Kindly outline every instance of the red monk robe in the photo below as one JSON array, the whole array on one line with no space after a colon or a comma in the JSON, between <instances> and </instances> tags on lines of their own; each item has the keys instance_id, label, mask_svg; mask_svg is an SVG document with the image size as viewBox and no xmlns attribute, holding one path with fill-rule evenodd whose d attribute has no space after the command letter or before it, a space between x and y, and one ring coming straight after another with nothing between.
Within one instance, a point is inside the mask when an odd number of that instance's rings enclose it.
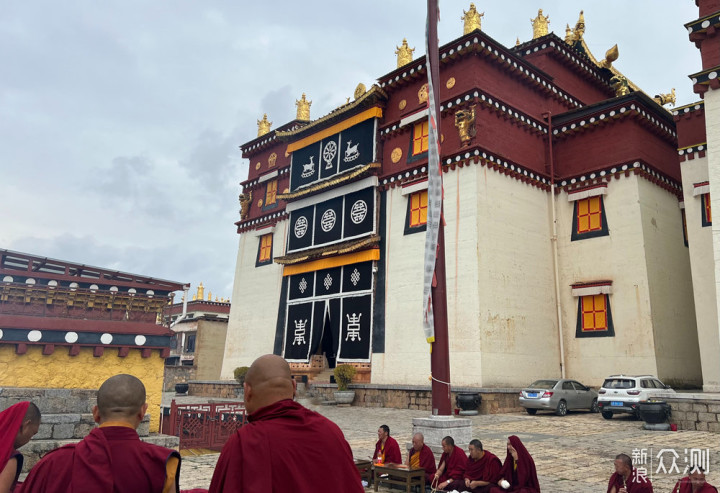
<instances>
[{"instance_id":1,"label":"red monk robe","mask_svg":"<svg viewBox=\"0 0 720 493\"><path fill-rule=\"evenodd\" d=\"M165 493L173 487L179 492L180 455L176 451L141 441L135 429L128 424L108 422L95 429L84 439L78 443L64 446L49 453L33 468L22 486L21 493L141 493L150 492Z\"/></svg>"},{"instance_id":2,"label":"red monk robe","mask_svg":"<svg viewBox=\"0 0 720 493\"><path fill-rule=\"evenodd\" d=\"M463 479L467 462L467 457L464 451L459 447L455 445L453 452L449 455L444 451L437 466L439 470L443 464L445 464L445 468L437 483L439 484L448 481Z\"/></svg>"},{"instance_id":3,"label":"red monk robe","mask_svg":"<svg viewBox=\"0 0 720 493\"><path fill-rule=\"evenodd\" d=\"M498 457L488 451L484 451L484 455L479 459L475 460L470 457L467 462L463 479L454 481L446 487L447 491L457 490L462 492L466 491L474 493L483 493L488 491L493 488L501 476L502 463ZM465 482L466 478L472 481L482 481L489 482L490 484L473 488L468 488Z\"/></svg>"},{"instance_id":4,"label":"red monk robe","mask_svg":"<svg viewBox=\"0 0 720 493\"><path fill-rule=\"evenodd\" d=\"M13 476L12 484L16 483L22 469L23 461L23 455L14 448L15 440L21 427L29 405L29 401L23 401L8 408L0 413L0 473L4 473ZM13 491L14 486L11 486L10 491ZM5 471L7 466L8 471Z\"/></svg>"},{"instance_id":5,"label":"red monk robe","mask_svg":"<svg viewBox=\"0 0 720 493\"><path fill-rule=\"evenodd\" d=\"M509 450L499 476L509 482L510 486L508 490L504 490L498 486L494 486L490 491L492 493L504 493L508 491L522 493L540 493L540 487L533 458L529 453L519 438L513 435L508 438L512 446L517 451L518 459L516 462Z\"/></svg>"},{"instance_id":6,"label":"red monk robe","mask_svg":"<svg viewBox=\"0 0 720 493\"><path fill-rule=\"evenodd\" d=\"M632 468L628 481L624 484L622 475L617 473L613 473L610 478L608 484L607 493L610 493L614 486L617 493L623 486L625 486L628 493L653 493L653 489L651 481L645 476L639 475L637 469Z\"/></svg>"},{"instance_id":7,"label":"red monk robe","mask_svg":"<svg viewBox=\"0 0 720 493\"><path fill-rule=\"evenodd\" d=\"M412 467L417 467L425 469L425 476L426 482L429 486L431 484L436 471L436 468L434 455L431 450L427 445L424 444L420 451L410 450L409 455L410 453L409 465Z\"/></svg>"},{"instance_id":8,"label":"red monk robe","mask_svg":"<svg viewBox=\"0 0 720 493\"><path fill-rule=\"evenodd\" d=\"M692 484L689 477L684 477L676 483L672 493L693 493ZM706 482L705 482L700 489L694 493L717 493L717 489L712 485Z\"/></svg>"},{"instance_id":9,"label":"red monk robe","mask_svg":"<svg viewBox=\"0 0 720 493\"><path fill-rule=\"evenodd\" d=\"M395 439L388 435L384 445L379 439L376 443L375 450L373 457L373 463L379 458L381 458L380 462L387 464L389 463L402 464L402 457L399 445Z\"/></svg>"},{"instance_id":10,"label":"red monk robe","mask_svg":"<svg viewBox=\"0 0 720 493\"><path fill-rule=\"evenodd\" d=\"M285 399L257 410L249 416L249 422L232 435L223 449L214 472L209 493L246 493L316 493L320 491L352 493L364 493L360 477L354 462L351 449L339 427L323 416L306 408L290 399Z\"/></svg>"}]
</instances>

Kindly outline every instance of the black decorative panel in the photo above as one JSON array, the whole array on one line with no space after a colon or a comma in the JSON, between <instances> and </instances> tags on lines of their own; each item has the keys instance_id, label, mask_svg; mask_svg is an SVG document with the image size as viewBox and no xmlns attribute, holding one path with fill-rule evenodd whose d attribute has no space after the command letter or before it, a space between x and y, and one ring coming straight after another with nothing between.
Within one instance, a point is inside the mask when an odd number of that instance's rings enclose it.
<instances>
[{"instance_id":1,"label":"black decorative panel","mask_svg":"<svg viewBox=\"0 0 720 493\"><path fill-rule=\"evenodd\" d=\"M372 318L372 295L369 294L361 296L356 296L344 297L342 300L342 305L340 339L340 344L338 356L338 360L363 361L368 360L370 353Z\"/></svg>"},{"instance_id":2,"label":"black decorative panel","mask_svg":"<svg viewBox=\"0 0 720 493\"><path fill-rule=\"evenodd\" d=\"M368 290L372 288L372 261L371 261L361 263L348 265L344 266L342 291L345 293L351 292Z\"/></svg>"}]
</instances>

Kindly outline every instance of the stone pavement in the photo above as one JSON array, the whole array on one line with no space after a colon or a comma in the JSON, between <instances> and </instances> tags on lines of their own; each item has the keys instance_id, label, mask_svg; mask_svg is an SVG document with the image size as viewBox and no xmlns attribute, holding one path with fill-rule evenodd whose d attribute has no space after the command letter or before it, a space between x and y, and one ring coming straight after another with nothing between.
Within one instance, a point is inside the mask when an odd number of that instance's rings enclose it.
<instances>
[{"instance_id":1,"label":"stone pavement","mask_svg":"<svg viewBox=\"0 0 720 493\"><path fill-rule=\"evenodd\" d=\"M507 436L514 434L519 436L535 460L542 491L576 493L605 492L609 475L613 472L613 458L622 452L640 457L644 449L647 474L652 477L655 492L670 492L688 461L691 449L709 450L708 482L720 485L720 434L696 431L660 432L642 430L642 422L623 415L606 421L598 414L574 412L562 417L540 412L535 417L522 413L470 416L473 426L473 437L482 440L484 447L504 460L506 453L505 447ZM410 442L412 431L412 418L429 416L425 411L373 408L319 406L303 399L304 405L319 412L338 424L345 434L356 458L367 458L372 455L377 437L377 427L386 423L402 448ZM218 454L184 455L181 477L181 488L208 488ZM672 468L673 458L680 472ZM381 491L390 491L381 486ZM664 473L662 466L669 474Z\"/></svg>"}]
</instances>

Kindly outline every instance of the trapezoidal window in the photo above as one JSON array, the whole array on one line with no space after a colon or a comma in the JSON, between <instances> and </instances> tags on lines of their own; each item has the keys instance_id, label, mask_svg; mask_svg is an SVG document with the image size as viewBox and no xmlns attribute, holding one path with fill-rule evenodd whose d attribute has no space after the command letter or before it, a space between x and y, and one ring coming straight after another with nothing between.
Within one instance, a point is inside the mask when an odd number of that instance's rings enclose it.
<instances>
[{"instance_id":1,"label":"trapezoidal window","mask_svg":"<svg viewBox=\"0 0 720 493\"><path fill-rule=\"evenodd\" d=\"M408 205L406 217L405 234L411 234L417 232L421 232L426 230L427 218L428 196L427 190L424 190L412 193L408 197Z\"/></svg>"},{"instance_id":2,"label":"trapezoidal window","mask_svg":"<svg viewBox=\"0 0 720 493\"><path fill-rule=\"evenodd\" d=\"M600 195L574 201L573 226L571 241L604 236L609 234L602 194Z\"/></svg>"},{"instance_id":3,"label":"trapezoidal window","mask_svg":"<svg viewBox=\"0 0 720 493\"><path fill-rule=\"evenodd\" d=\"M256 267L272 263L272 252L273 234L269 233L260 237Z\"/></svg>"},{"instance_id":4,"label":"trapezoidal window","mask_svg":"<svg viewBox=\"0 0 720 493\"><path fill-rule=\"evenodd\" d=\"M609 295L605 294L580 296L578 302L578 312L576 332L576 337L610 337L614 336L614 332L609 301Z\"/></svg>"}]
</instances>

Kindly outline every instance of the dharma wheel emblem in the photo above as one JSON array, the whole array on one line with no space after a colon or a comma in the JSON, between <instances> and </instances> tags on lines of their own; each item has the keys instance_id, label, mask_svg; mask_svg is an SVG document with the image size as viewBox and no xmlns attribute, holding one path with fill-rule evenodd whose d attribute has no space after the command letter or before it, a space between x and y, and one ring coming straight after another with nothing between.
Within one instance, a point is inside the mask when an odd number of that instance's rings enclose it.
<instances>
[{"instance_id":1,"label":"dharma wheel emblem","mask_svg":"<svg viewBox=\"0 0 720 493\"><path fill-rule=\"evenodd\" d=\"M326 163L325 169L331 169L333 165L332 161L335 157L337 152L337 144L333 141L329 141L325 146L323 152L323 159Z\"/></svg>"},{"instance_id":2,"label":"dharma wheel emblem","mask_svg":"<svg viewBox=\"0 0 720 493\"><path fill-rule=\"evenodd\" d=\"M308 227L308 222L305 216L300 216L296 221L294 227L294 233L297 238L302 238L307 231Z\"/></svg>"},{"instance_id":3,"label":"dharma wheel emblem","mask_svg":"<svg viewBox=\"0 0 720 493\"><path fill-rule=\"evenodd\" d=\"M323 214L321 220L321 227L324 232L328 232L333 229L336 222L336 214L334 210L328 208Z\"/></svg>"},{"instance_id":4,"label":"dharma wheel emblem","mask_svg":"<svg viewBox=\"0 0 720 493\"><path fill-rule=\"evenodd\" d=\"M351 209L350 214L351 219L354 224L360 224L366 217L368 209L366 202L362 200L357 200L353 205Z\"/></svg>"}]
</instances>

